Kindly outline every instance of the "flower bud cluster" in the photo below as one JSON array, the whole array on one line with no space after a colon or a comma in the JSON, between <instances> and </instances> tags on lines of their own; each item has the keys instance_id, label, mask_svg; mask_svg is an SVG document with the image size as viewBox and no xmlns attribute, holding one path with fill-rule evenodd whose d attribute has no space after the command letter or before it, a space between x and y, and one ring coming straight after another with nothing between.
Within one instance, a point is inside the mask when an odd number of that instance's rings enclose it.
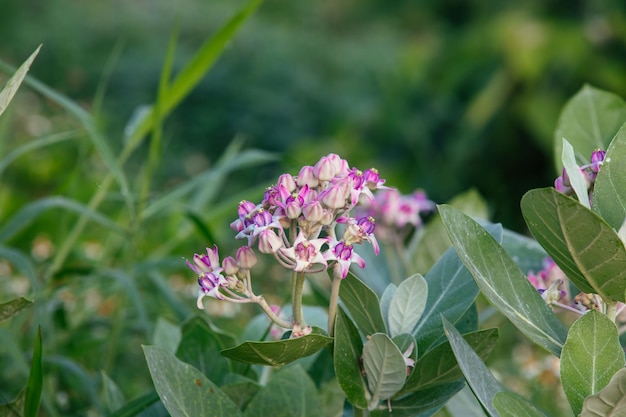
<instances>
[{"instance_id":1,"label":"flower bud cluster","mask_svg":"<svg viewBox=\"0 0 626 417\"><path fill-rule=\"evenodd\" d=\"M420 228L423 224L423 217L428 214L436 211L436 205L433 201L429 200L425 192L421 190L417 190L411 194L407 195L403 195L396 189L382 189L376 193L374 199L367 202L363 205L363 214L375 219L377 227L377 236L384 241L391 242L399 238L403 240L411 231Z\"/></svg>"},{"instance_id":2,"label":"flower bud cluster","mask_svg":"<svg viewBox=\"0 0 626 417\"><path fill-rule=\"evenodd\" d=\"M226 257L220 266L216 247L203 256L195 255L193 262L187 262L189 266L199 277L200 290L199 307L204 296L239 302L249 301L254 295L251 290L249 269L256 263L255 247L261 253L273 255L281 265L295 272L310 273L322 271L335 264L344 278L353 262L364 268L365 262L353 249L353 245L369 242L378 254L378 244L374 235L375 221L371 216L353 217L353 209L362 202L374 199L372 191L379 189L388 189L376 170L372 168L365 171L350 167L347 161L333 153L321 158L315 165L302 167L297 176L282 174L275 184L267 188L261 202L241 201L238 207L238 218L229 225L237 233L236 238L246 240L246 245L238 250L236 259Z\"/></svg>"},{"instance_id":3,"label":"flower bud cluster","mask_svg":"<svg viewBox=\"0 0 626 417\"><path fill-rule=\"evenodd\" d=\"M585 180L590 201L592 201L592 195L597 175L604 161L606 154L605 150L596 149L591 153L590 163L579 167L579 169ZM554 183L554 186L558 191L567 195L574 195L574 191L571 184L570 179L565 169L562 170L562 175L557 178Z\"/></svg>"}]
</instances>

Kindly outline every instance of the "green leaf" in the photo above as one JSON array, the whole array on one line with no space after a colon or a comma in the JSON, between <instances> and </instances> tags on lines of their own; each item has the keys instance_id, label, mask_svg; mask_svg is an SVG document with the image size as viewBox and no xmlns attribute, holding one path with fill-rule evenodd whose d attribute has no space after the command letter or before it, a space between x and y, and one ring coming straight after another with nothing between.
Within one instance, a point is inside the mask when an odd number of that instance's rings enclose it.
<instances>
[{"instance_id":1,"label":"green leaf","mask_svg":"<svg viewBox=\"0 0 626 417\"><path fill-rule=\"evenodd\" d=\"M578 159L587 160L595 148L606 149L609 143L626 119L626 103L617 95L585 85L565 106L560 116L555 134L555 166L559 167L562 153L562 138L567 139L578 153Z\"/></svg>"},{"instance_id":2,"label":"green leaf","mask_svg":"<svg viewBox=\"0 0 626 417\"><path fill-rule=\"evenodd\" d=\"M429 289L425 312L418 323L413 332L418 342L419 352L425 352L443 337L443 329L440 317L441 313L450 321L455 323L462 317L472 304L479 291L471 275L462 263L454 249L450 247L447 252L441 257L428 273L425 278Z\"/></svg>"},{"instance_id":3,"label":"green leaf","mask_svg":"<svg viewBox=\"0 0 626 417\"><path fill-rule=\"evenodd\" d=\"M584 174L580 170L579 166L577 165L573 148L569 142L563 137L562 152L562 160L563 166L569 178L572 187L581 205L585 206L586 208L590 208L589 197L587 187L587 180Z\"/></svg>"},{"instance_id":4,"label":"green leaf","mask_svg":"<svg viewBox=\"0 0 626 417\"><path fill-rule=\"evenodd\" d=\"M396 292L398 287L394 284L390 283L385 289L381 296L380 301L380 307L384 322L387 329L389 328L389 308L392 300Z\"/></svg>"},{"instance_id":5,"label":"green leaf","mask_svg":"<svg viewBox=\"0 0 626 417\"><path fill-rule=\"evenodd\" d=\"M412 271L416 271L424 274L431 269L450 247L451 243L446 232L442 222L440 216L436 215L424 226L423 233L416 233L414 239L412 239L407 249L407 254L414 267ZM471 189L454 197L448 204L475 218L488 219L488 210L486 202L482 197L475 189Z\"/></svg>"},{"instance_id":6,"label":"green leaf","mask_svg":"<svg viewBox=\"0 0 626 417\"><path fill-rule=\"evenodd\" d=\"M530 402L524 398L514 393L504 391L496 394L493 402L495 407L500 414L500 417L546 417L546 415L539 410Z\"/></svg>"},{"instance_id":7,"label":"green leaf","mask_svg":"<svg viewBox=\"0 0 626 417\"><path fill-rule=\"evenodd\" d=\"M348 401L358 408L365 409L368 407L370 397L363 377L360 363L363 346L358 330L342 309L338 309L335 326L334 357L334 367L337 378L342 389L346 395Z\"/></svg>"},{"instance_id":8,"label":"green leaf","mask_svg":"<svg viewBox=\"0 0 626 417\"><path fill-rule=\"evenodd\" d=\"M227 359L220 355L220 351L224 348L207 323L201 317L193 317L183 325L182 332L182 337L176 351L176 356L183 361L193 366L197 369L205 374L210 380L219 385L223 383L224 376L232 371L230 363Z\"/></svg>"},{"instance_id":9,"label":"green leaf","mask_svg":"<svg viewBox=\"0 0 626 417\"><path fill-rule=\"evenodd\" d=\"M620 417L626 415L626 368L622 368L614 375L606 386L596 394L588 397L584 400L582 411L579 417Z\"/></svg>"},{"instance_id":10,"label":"green leaf","mask_svg":"<svg viewBox=\"0 0 626 417\"><path fill-rule=\"evenodd\" d=\"M404 333L411 333L424 312L428 295L428 286L425 279L419 274L415 274L403 281L398 288L390 302L388 313L389 330L391 337Z\"/></svg>"},{"instance_id":11,"label":"green leaf","mask_svg":"<svg viewBox=\"0 0 626 417\"><path fill-rule=\"evenodd\" d=\"M494 396L503 390L479 356L471 348L452 324L442 317L445 333L449 341L455 356L468 384L476 397L490 416L495 417L500 416L492 404Z\"/></svg>"},{"instance_id":12,"label":"green leaf","mask_svg":"<svg viewBox=\"0 0 626 417\"><path fill-rule=\"evenodd\" d=\"M251 380L247 379L221 386L221 390L242 410L245 410L252 398L258 393L261 388L259 384Z\"/></svg>"},{"instance_id":13,"label":"green leaf","mask_svg":"<svg viewBox=\"0 0 626 417\"><path fill-rule=\"evenodd\" d=\"M74 200L68 199L64 197L57 196L51 197L43 198L27 205L23 206L12 218L5 222L0 230L0 242L6 241L35 220L39 215L48 210L54 208L61 208L65 210L74 212L87 218L99 224L105 228L119 233L123 233L123 229L118 224L107 217Z\"/></svg>"},{"instance_id":14,"label":"green leaf","mask_svg":"<svg viewBox=\"0 0 626 417\"><path fill-rule=\"evenodd\" d=\"M23 309L30 306L33 302L23 297L20 297L0 304L0 322L9 319L17 314Z\"/></svg>"},{"instance_id":15,"label":"green leaf","mask_svg":"<svg viewBox=\"0 0 626 417\"><path fill-rule=\"evenodd\" d=\"M156 391L152 391L128 402L122 407L117 410L113 413L108 416L110 417L133 417L139 415L143 411L152 405L159 401L159 397Z\"/></svg>"},{"instance_id":16,"label":"green leaf","mask_svg":"<svg viewBox=\"0 0 626 417\"><path fill-rule=\"evenodd\" d=\"M153 346L143 346L144 353L147 361L149 370L156 389L163 404L172 417L206 416L225 417L243 417L242 413L228 397L202 373L190 365L179 360L172 354L159 347Z\"/></svg>"},{"instance_id":17,"label":"green leaf","mask_svg":"<svg viewBox=\"0 0 626 417\"><path fill-rule=\"evenodd\" d=\"M24 417L36 417L39 412L39 408L42 394L43 386L42 348L42 332L41 327L39 327L35 343L30 371L25 391L24 408Z\"/></svg>"},{"instance_id":18,"label":"green leaf","mask_svg":"<svg viewBox=\"0 0 626 417\"><path fill-rule=\"evenodd\" d=\"M371 417L407 417L422 416L422 413L428 412L428 416L432 415L436 410L442 406L464 386L463 382L459 381L433 387L418 391L399 400L391 400L391 413L387 407L387 403L370 413Z\"/></svg>"},{"instance_id":19,"label":"green leaf","mask_svg":"<svg viewBox=\"0 0 626 417\"><path fill-rule=\"evenodd\" d=\"M289 339L277 341L247 341L235 347L222 350L221 353L225 357L245 363L274 366L281 366L294 361L300 358L312 355L331 343L333 339L323 334L321 329L314 327L312 334L293 339Z\"/></svg>"},{"instance_id":20,"label":"green leaf","mask_svg":"<svg viewBox=\"0 0 626 417\"><path fill-rule=\"evenodd\" d=\"M487 417L481 405L469 387L466 385L445 404L445 409L450 417Z\"/></svg>"},{"instance_id":21,"label":"green leaf","mask_svg":"<svg viewBox=\"0 0 626 417\"><path fill-rule=\"evenodd\" d=\"M564 391L572 409L577 416L581 412L585 398L597 393L606 386L613 375L624 366L624 352L619 343L617 328L613 322L605 315L595 310L591 310L576 320L570 329L561 357L560 373Z\"/></svg>"},{"instance_id":22,"label":"green leaf","mask_svg":"<svg viewBox=\"0 0 626 417\"><path fill-rule=\"evenodd\" d=\"M101 371L102 387L104 402L109 414L123 407L125 401L124 396L122 392L115 382L103 371Z\"/></svg>"},{"instance_id":23,"label":"green leaf","mask_svg":"<svg viewBox=\"0 0 626 417\"><path fill-rule=\"evenodd\" d=\"M23 388L12 402L0 405L0 417L24 417L23 411L24 407L25 391Z\"/></svg>"},{"instance_id":24,"label":"green leaf","mask_svg":"<svg viewBox=\"0 0 626 417\"><path fill-rule=\"evenodd\" d=\"M2 115L13 98L27 73L32 63L39 52L41 44L18 69L12 77L7 82L0 92L0 115Z\"/></svg>"},{"instance_id":25,"label":"green leaf","mask_svg":"<svg viewBox=\"0 0 626 417\"><path fill-rule=\"evenodd\" d=\"M441 206L439 210L455 247L462 261L471 273L480 289L495 307L499 309L513 324L537 344L559 356L567 332L564 326L502 247L480 226L476 222L449 206Z\"/></svg>"},{"instance_id":26,"label":"green leaf","mask_svg":"<svg viewBox=\"0 0 626 417\"><path fill-rule=\"evenodd\" d=\"M450 343L446 341L420 357L417 361L413 370L407 380L404 387L398 394L399 396L412 391L422 390L431 386L457 381L464 376L457 362ZM496 345L498 337L498 329L487 329L462 335L466 342L476 353L480 359L485 361Z\"/></svg>"},{"instance_id":27,"label":"green leaf","mask_svg":"<svg viewBox=\"0 0 626 417\"><path fill-rule=\"evenodd\" d=\"M321 406L319 402L315 385L308 375L299 365L284 368L275 373L270 380L251 401L246 410L245 417L316 417L320 415Z\"/></svg>"},{"instance_id":28,"label":"green leaf","mask_svg":"<svg viewBox=\"0 0 626 417\"><path fill-rule=\"evenodd\" d=\"M623 172L626 172L626 123L620 129L608 148L606 156L596 179L593 195L593 209L597 211L615 230L619 230L623 223L626 216L626 177Z\"/></svg>"},{"instance_id":29,"label":"green leaf","mask_svg":"<svg viewBox=\"0 0 626 417\"><path fill-rule=\"evenodd\" d=\"M370 410L375 408L378 404L380 400L385 400L390 398L400 390L406 381L407 373L407 367L402 353L389 337L383 333L374 333L365 344L363 348L363 365L366 375L369 390L372 396L369 407Z\"/></svg>"},{"instance_id":30,"label":"green leaf","mask_svg":"<svg viewBox=\"0 0 626 417\"><path fill-rule=\"evenodd\" d=\"M539 243L543 246L557 264L576 286L580 290L587 293L598 293L604 300L623 301L626 288L626 250L623 243L612 228L594 212L582 206L574 200L560 193L553 188L530 190L522 199L522 212L530 230Z\"/></svg>"},{"instance_id":31,"label":"green leaf","mask_svg":"<svg viewBox=\"0 0 626 417\"><path fill-rule=\"evenodd\" d=\"M352 274L350 272L347 277L341 282L340 291L340 298L352 318L363 335L371 335L378 332L382 333L386 333L385 324L381 314L379 298L370 288Z\"/></svg>"},{"instance_id":32,"label":"green leaf","mask_svg":"<svg viewBox=\"0 0 626 417\"><path fill-rule=\"evenodd\" d=\"M160 346L170 353L175 353L178 347L182 337L182 333L181 328L163 317L159 316L156 323L152 341L153 345Z\"/></svg>"},{"instance_id":33,"label":"green leaf","mask_svg":"<svg viewBox=\"0 0 626 417\"><path fill-rule=\"evenodd\" d=\"M517 264L524 274L527 274L531 271L540 271L544 267L543 263L548 254L535 239L504 229L502 239L502 246Z\"/></svg>"}]
</instances>

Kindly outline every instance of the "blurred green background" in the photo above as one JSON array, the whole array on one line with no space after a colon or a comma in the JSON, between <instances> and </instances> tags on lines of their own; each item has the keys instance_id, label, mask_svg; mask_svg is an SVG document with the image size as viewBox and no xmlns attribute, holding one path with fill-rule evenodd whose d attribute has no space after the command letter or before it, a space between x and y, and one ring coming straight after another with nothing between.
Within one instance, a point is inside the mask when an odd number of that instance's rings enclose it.
<instances>
[{"instance_id":1,"label":"blurred green background","mask_svg":"<svg viewBox=\"0 0 626 417\"><path fill-rule=\"evenodd\" d=\"M212 70L162 126L161 160L149 170L148 201L153 201L207 169L220 167L219 161L234 139L242 140L244 150L258 149L279 155L255 154L259 162L211 180L211 205L195 205L187 214L186 222L166 211L144 222L124 210L125 193L114 187L98 209L127 229L128 235L116 234L102 226L90 225L72 246L66 262L51 277L45 275L77 218L71 212L48 211L3 242L24 256L25 264L0 260L0 300L29 293L36 301L36 315L22 315L0 330L0 403L13 397L25 379L28 356L36 326L44 319L44 344L47 354L47 386L54 395L45 399L47 415L81 415L101 408L97 373L104 369L130 400L151 386L139 344L149 343L158 316L179 322L194 312L194 283L182 260L215 240L224 248L237 247L226 225L236 216L236 202L244 197L255 201L282 171L296 174L300 166L314 163L323 155L334 151L358 168L376 167L390 185L406 193L423 188L439 204L470 188L476 188L488 203L493 221L525 233L518 200L528 189L551 185L558 172L553 165L553 133L563 104L586 83L626 97L626 3L620 0L526 1L449 0L427 1L340 0L311 2L267 0L235 37ZM243 1L213 0L76 2L69 0L2 0L0 16L0 59L17 66L40 44L44 45L29 74L70 98L92 114L116 156L124 146L125 132L145 105L154 103L169 41L176 25L179 29L174 72L184 66L203 42L243 5ZM72 138L22 155L0 173L0 228L30 203L49 196L67 196L86 204L101 185L108 169L82 130ZM66 108L24 85L0 121L0 160L16 148L43 136L82 129ZM146 142L132 156L124 167L141 210L141 180L150 150ZM523 343L509 330L494 363L503 371L507 368L511 344ZM556 407L544 390L525 387L548 408ZM207 226L168 241L192 220ZM536 360L522 347L519 356L535 365ZM555 383L548 368L548 384Z\"/></svg>"},{"instance_id":2,"label":"blurred green background","mask_svg":"<svg viewBox=\"0 0 626 417\"><path fill-rule=\"evenodd\" d=\"M553 132L562 104L585 83L626 96L626 22L624 2L618 0L493 2L484 0L407 2L337 0L310 2L267 1L239 35L206 79L169 119L164 129L169 159L159 173L162 184L188 174L189 164L214 161L236 134L247 138L246 146L281 152L286 167L297 167L331 151L340 153L357 167L373 166L405 193L422 186L439 203L472 186L488 199L495 219L518 231L524 227L517 206L522 193L530 188L551 184L556 170L551 164ZM108 131L120 134L136 108L153 100L166 48L175 21L181 25L177 61L184 63L205 37L242 4L236 1L159 1L130 2L115 0L100 4L62 0L5 0L0 18L0 57L18 64L40 43L44 45L31 74L89 107L99 86L103 86L105 96L100 115ZM269 178L286 168L262 173Z\"/></svg>"}]
</instances>

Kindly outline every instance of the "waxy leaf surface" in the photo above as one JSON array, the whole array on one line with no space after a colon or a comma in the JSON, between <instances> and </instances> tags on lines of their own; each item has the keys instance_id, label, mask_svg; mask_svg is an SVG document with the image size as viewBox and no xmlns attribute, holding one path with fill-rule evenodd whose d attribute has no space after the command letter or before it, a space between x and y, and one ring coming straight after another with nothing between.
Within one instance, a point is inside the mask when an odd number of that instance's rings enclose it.
<instances>
[{"instance_id":1,"label":"waxy leaf surface","mask_svg":"<svg viewBox=\"0 0 626 417\"><path fill-rule=\"evenodd\" d=\"M308 335L296 338L277 341L247 341L235 347L222 350L221 354L226 357L235 360L246 363L262 365L277 366L285 365L300 358L312 355L331 343L333 339L325 335L321 334L321 329L313 327L313 333Z\"/></svg>"},{"instance_id":2,"label":"waxy leaf surface","mask_svg":"<svg viewBox=\"0 0 626 417\"><path fill-rule=\"evenodd\" d=\"M593 201L593 209L597 211L615 230L619 230L623 223L626 216L626 124L622 126L608 148L605 159L598 174L594 188Z\"/></svg>"},{"instance_id":3,"label":"waxy leaf surface","mask_svg":"<svg viewBox=\"0 0 626 417\"><path fill-rule=\"evenodd\" d=\"M555 134L555 166L561 166L562 142L563 137L570 143L577 152L577 158L587 161L593 150L598 148L606 149L609 143L626 119L626 103L617 95L586 85L565 105L560 116Z\"/></svg>"},{"instance_id":4,"label":"waxy leaf surface","mask_svg":"<svg viewBox=\"0 0 626 417\"><path fill-rule=\"evenodd\" d=\"M560 369L563 388L572 409L577 416L581 412L585 398L597 393L605 387L616 372L624 367L624 352L619 343L617 327L606 315L595 310L591 310L576 320L571 327L565 344L562 351Z\"/></svg>"},{"instance_id":5,"label":"waxy leaf surface","mask_svg":"<svg viewBox=\"0 0 626 417\"><path fill-rule=\"evenodd\" d=\"M567 332L565 327L548 306L508 254L487 231L470 218L451 207L440 206L439 211L461 260L472 274L478 286L492 304L506 316L519 329L537 344L559 356Z\"/></svg>"},{"instance_id":6,"label":"waxy leaf surface","mask_svg":"<svg viewBox=\"0 0 626 417\"><path fill-rule=\"evenodd\" d=\"M424 278L419 274L415 274L405 280L398 286L397 290L390 301L388 312L389 331L392 337L396 336L403 333L411 333L424 312L428 295L428 286Z\"/></svg>"},{"instance_id":7,"label":"waxy leaf surface","mask_svg":"<svg viewBox=\"0 0 626 417\"><path fill-rule=\"evenodd\" d=\"M206 416L225 417L243 417L242 413L230 399L212 382L201 372L192 366L179 360L172 354L159 347L153 346L143 346L144 352L155 388L164 406L172 417Z\"/></svg>"},{"instance_id":8,"label":"waxy leaf surface","mask_svg":"<svg viewBox=\"0 0 626 417\"><path fill-rule=\"evenodd\" d=\"M440 385L415 392L399 400L391 400L391 413L387 407L387 403L370 412L371 417L403 417L426 416L432 415L440 408L464 386L463 382L458 381L456 382Z\"/></svg>"},{"instance_id":9,"label":"waxy leaf surface","mask_svg":"<svg viewBox=\"0 0 626 417\"><path fill-rule=\"evenodd\" d=\"M390 398L400 390L404 384L407 376L406 369L406 364L403 356L399 349L387 335L383 333L374 333L365 344L363 348L363 365L366 375L369 390L372 396L369 408L371 409L375 408L380 400L385 400Z\"/></svg>"},{"instance_id":10,"label":"waxy leaf surface","mask_svg":"<svg viewBox=\"0 0 626 417\"><path fill-rule=\"evenodd\" d=\"M341 301L363 335L370 335L378 332L382 333L386 333L386 327L381 313L380 302L377 295L365 284L352 274L349 274L341 283L339 294Z\"/></svg>"},{"instance_id":11,"label":"waxy leaf surface","mask_svg":"<svg viewBox=\"0 0 626 417\"><path fill-rule=\"evenodd\" d=\"M626 415L626 367L618 371L601 391L594 395L588 397L584 400L583 407L580 417L620 417Z\"/></svg>"},{"instance_id":12,"label":"waxy leaf surface","mask_svg":"<svg viewBox=\"0 0 626 417\"><path fill-rule=\"evenodd\" d=\"M530 190L523 196L521 205L523 215L532 234L575 285L583 292L600 294L605 300L623 301L626 288L626 249L616 233L607 223L594 212L584 207L574 200L552 188Z\"/></svg>"},{"instance_id":13,"label":"waxy leaf surface","mask_svg":"<svg viewBox=\"0 0 626 417\"><path fill-rule=\"evenodd\" d=\"M493 399L495 395L503 390L484 363L466 342L461 334L455 329L453 325L444 318L442 318L444 329L458 363L468 384L483 407L488 412L491 417L498 417L499 415L493 404Z\"/></svg>"},{"instance_id":14,"label":"waxy leaf surface","mask_svg":"<svg viewBox=\"0 0 626 417\"><path fill-rule=\"evenodd\" d=\"M361 370L360 363L363 347L360 334L353 323L340 308L337 314L335 326L334 357L334 369L339 383L347 398L354 406L363 409L367 409L369 402L369 394Z\"/></svg>"}]
</instances>

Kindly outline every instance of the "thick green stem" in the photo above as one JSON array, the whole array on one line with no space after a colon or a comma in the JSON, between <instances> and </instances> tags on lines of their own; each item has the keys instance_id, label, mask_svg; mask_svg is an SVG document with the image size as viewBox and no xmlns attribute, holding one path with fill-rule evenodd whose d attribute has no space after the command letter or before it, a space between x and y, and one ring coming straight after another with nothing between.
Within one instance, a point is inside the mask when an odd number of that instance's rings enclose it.
<instances>
[{"instance_id":1,"label":"thick green stem","mask_svg":"<svg viewBox=\"0 0 626 417\"><path fill-rule=\"evenodd\" d=\"M304 272L299 272L293 271L292 276L292 304L293 322L298 324L303 327L305 327L306 323L303 316L302 303L302 293L304 284L305 276Z\"/></svg>"},{"instance_id":2,"label":"thick green stem","mask_svg":"<svg viewBox=\"0 0 626 417\"><path fill-rule=\"evenodd\" d=\"M277 316L268 304L266 300L261 296L255 296L250 299L259 305L263 309L266 314L274 323L283 328L288 329L292 329L293 325L287 321L284 320Z\"/></svg>"},{"instance_id":3,"label":"thick green stem","mask_svg":"<svg viewBox=\"0 0 626 417\"><path fill-rule=\"evenodd\" d=\"M334 330L335 318L337 313L337 309L339 294L340 286L342 279L340 273L340 269L338 264L335 264L335 266L333 269L333 278L332 282L330 298L328 314L328 334L332 337L334 334Z\"/></svg>"}]
</instances>

